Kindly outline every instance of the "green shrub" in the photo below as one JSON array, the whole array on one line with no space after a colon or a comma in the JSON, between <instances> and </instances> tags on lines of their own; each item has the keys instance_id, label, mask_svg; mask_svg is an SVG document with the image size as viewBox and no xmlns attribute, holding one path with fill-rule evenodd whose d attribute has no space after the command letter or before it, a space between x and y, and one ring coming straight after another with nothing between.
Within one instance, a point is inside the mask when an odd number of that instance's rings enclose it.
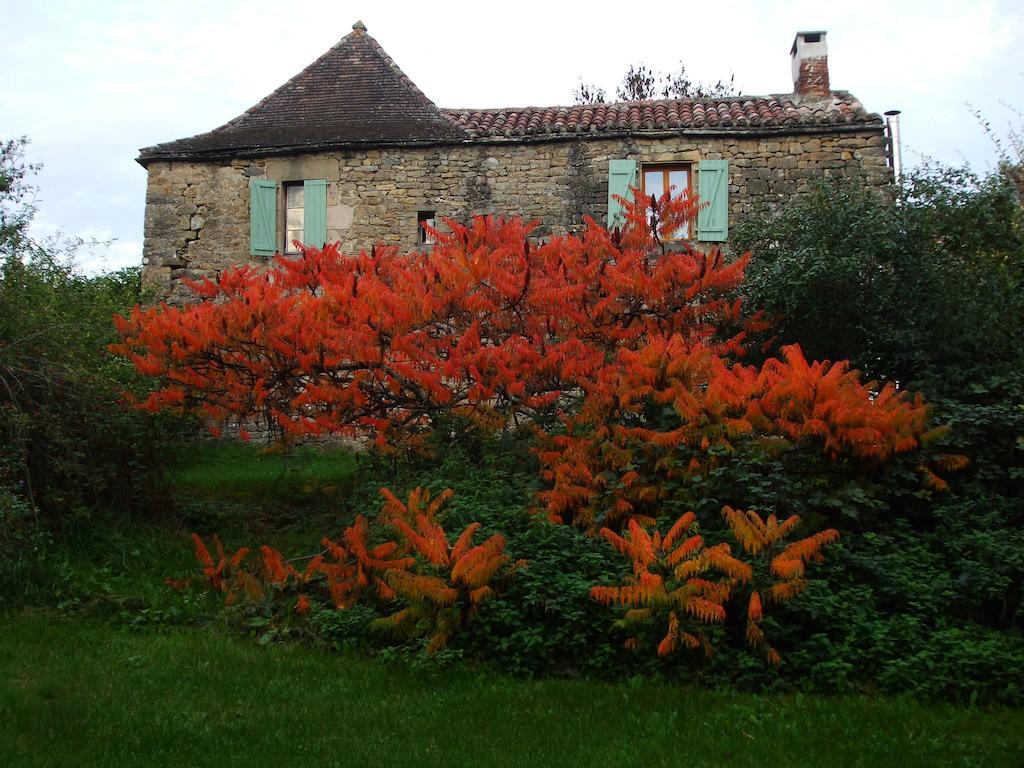
<instances>
[{"instance_id":1,"label":"green shrub","mask_svg":"<svg viewBox=\"0 0 1024 768\"><path fill-rule=\"evenodd\" d=\"M914 389L938 383L951 371L1001 367L1007 358L1019 358L1024 348L1024 216L1014 183L1000 173L980 177L965 169L927 168L909 176L895 200L885 192L847 182L816 184L808 194L770 213L744 218L733 231L733 247L754 252L743 289L750 304L778 317L777 331L784 343L798 342L812 359L847 359L871 377L898 381Z\"/></svg>"},{"instance_id":2,"label":"green shrub","mask_svg":"<svg viewBox=\"0 0 1024 768\"><path fill-rule=\"evenodd\" d=\"M139 299L139 269L129 269L94 277L82 275L72 264L77 245L66 242L35 243L27 234L33 212L27 180L36 168L22 162L24 140L0 143L0 461L0 483L18 490L25 500L52 516L64 518L96 504L128 509L148 502L162 434L159 422L124 407L122 392L142 386L131 366L105 351L115 337L111 316L134 305Z\"/></svg>"},{"instance_id":3,"label":"green shrub","mask_svg":"<svg viewBox=\"0 0 1024 768\"><path fill-rule=\"evenodd\" d=\"M110 317L137 301L137 270L127 270L98 277L80 276L71 265L42 251L24 258L11 254L0 266L0 375L0 436L8 482L19 482L27 500L53 516L65 517L75 510L97 505L128 509L142 507L152 499L153 470L159 466L159 451L166 423L124 407L122 391L140 386L132 370L104 350L113 337Z\"/></svg>"},{"instance_id":4,"label":"green shrub","mask_svg":"<svg viewBox=\"0 0 1024 768\"><path fill-rule=\"evenodd\" d=\"M0 484L0 608L4 608L6 603L20 601L48 569L48 556L52 541L48 531L40 523L33 510L19 489L14 489Z\"/></svg>"},{"instance_id":5,"label":"green shrub","mask_svg":"<svg viewBox=\"0 0 1024 768\"><path fill-rule=\"evenodd\" d=\"M782 677L817 690L876 689L958 700L1021 703L1023 687L1018 673L1024 659L1024 348L1024 210L1013 182L1000 173L980 177L967 171L931 168L911 176L896 200L850 184L819 185L806 197L764 217L747 219L737 229L738 245L755 249L746 286L749 299L779 316L777 330L783 343L799 343L816 358L849 359L870 374L921 391L931 405L933 422L950 428L933 450L965 455L971 464L950 478L947 492L922 489L913 462L904 461L873 477L847 477L840 465L825 473L796 465L792 456L768 468L760 460L714 479L711 495L758 488L762 506L784 501L792 511L830 516L842 533L841 544L803 598L779 614L784 668L770 679L753 667L740 675L750 685L779 684Z\"/></svg>"}]
</instances>

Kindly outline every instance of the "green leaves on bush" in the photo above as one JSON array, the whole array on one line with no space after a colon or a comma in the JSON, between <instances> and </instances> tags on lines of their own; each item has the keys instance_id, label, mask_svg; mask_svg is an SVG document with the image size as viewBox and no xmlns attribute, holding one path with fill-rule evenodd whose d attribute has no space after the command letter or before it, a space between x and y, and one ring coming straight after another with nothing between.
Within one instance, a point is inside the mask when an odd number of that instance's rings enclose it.
<instances>
[{"instance_id":1,"label":"green leaves on bush","mask_svg":"<svg viewBox=\"0 0 1024 768\"><path fill-rule=\"evenodd\" d=\"M93 505L135 508L145 504L159 445L157 423L123 407L123 390L139 389L141 382L128 365L105 351L115 337L111 316L134 305L139 299L139 270L129 269L94 277L84 276L73 266L74 242L36 243L27 235L33 212L27 180L37 168L22 161L25 140L0 143L0 400L0 485L12 489L31 505L60 516Z\"/></svg>"}]
</instances>

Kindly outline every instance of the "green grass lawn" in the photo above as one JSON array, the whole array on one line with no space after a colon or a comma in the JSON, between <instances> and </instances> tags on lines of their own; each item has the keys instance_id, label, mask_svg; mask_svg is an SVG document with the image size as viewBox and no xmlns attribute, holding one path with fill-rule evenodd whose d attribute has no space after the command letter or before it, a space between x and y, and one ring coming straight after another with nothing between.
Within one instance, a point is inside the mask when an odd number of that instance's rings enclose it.
<instances>
[{"instance_id":1,"label":"green grass lawn","mask_svg":"<svg viewBox=\"0 0 1024 768\"><path fill-rule=\"evenodd\" d=\"M142 633L90 620L71 621L47 614L6 616L0 636L0 752L4 766L447 766L962 766L1020 766L1024 760L1024 712L967 710L900 700L751 695L693 690L649 682L613 685L578 680L516 681L464 669L425 673L379 661L333 654L298 646L269 646L196 628Z\"/></svg>"},{"instance_id":2,"label":"green grass lawn","mask_svg":"<svg viewBox=\"0 0 1024 768\"><path fill-rule=\"evenodd\" d=\"M225 441L207 441L177 445L169 451L168 484L179 492L228 498L246 499L250 498L273 499L287 502L317 492L344 494L351 486L356 460L354 453L340 449L297 448L286 458L278 453L253 444Z\"/></svg>"},{"instance_id":3,"label":"green grass lawn","mask_svg":"<svg viewBox=\"0 0 1024 768\"><path fill-rule=\"evenodd\" d=\"M216 532L230 549L267 543L293 556L315 551L323 535L337 535L354 515L347 506L356 470L356 455L343 449L298 448L288 459L251 444L205 441L170 447L167 452L165 491L149 518L133 519L96 510L79 518L70 515L47 547L46 556L22 581L22 594L13 594L18 604L45 605L85 614L115 615L135 624L175 623L215 609L217 602L178 594L166 586L165 577L182 578L199 572L189 535L194 531L208 538Z\"/></svg>"},{"instance_id":4,"label":"green grass lawn","mask_svg":"<svg viewBox=\"0 0 1024 768\"><path fill-rule=\"evenodd\" d=\"M42 568L16 604L48 607L0 613L0 766L418 766L771 766L1024 766L1024 711L966 709L888 699L753 695L678 687L645 679L617 685L583 680L515 681L471 666L410 668L405 662L340 654L318 647L276 643L261 645L219 622L220 596L171 590L162 580L197 572L187 534L220 532L230 547L268 542L292 555L315 549L320 536L348 522L353 512L348 502L356 468L355 457L342 451L302 451L287 463L252 446L209 442L174 449L168 469L174 493L149 521L88 517L54 541Z\"/></svg>"}]
</instances>

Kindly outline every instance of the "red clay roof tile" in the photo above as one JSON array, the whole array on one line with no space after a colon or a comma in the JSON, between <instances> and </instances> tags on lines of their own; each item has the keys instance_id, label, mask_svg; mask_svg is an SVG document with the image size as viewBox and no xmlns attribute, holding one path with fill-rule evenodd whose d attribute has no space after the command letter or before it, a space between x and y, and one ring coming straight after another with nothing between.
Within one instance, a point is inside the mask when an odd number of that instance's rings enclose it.
<instances>
[{"instance_id":1,"label":"red clay roof tile","mask_svg":"<svg viewBox=\"0 0 1024 768\"><path fill-rule=\"evenodd\" d=\"M877 124L881 121L877 115L868 113L852 95L843 91L833 91L831 100L805 100L792 95L748 96L709 100L658 100L609 104L501 109L441 109L442 113L474 139L485 139L556 135L581 131L611 134L623 132L703 129L721 131L749 128L781 128L805 125L810 126Z\"/></svg>"}]
</instances>

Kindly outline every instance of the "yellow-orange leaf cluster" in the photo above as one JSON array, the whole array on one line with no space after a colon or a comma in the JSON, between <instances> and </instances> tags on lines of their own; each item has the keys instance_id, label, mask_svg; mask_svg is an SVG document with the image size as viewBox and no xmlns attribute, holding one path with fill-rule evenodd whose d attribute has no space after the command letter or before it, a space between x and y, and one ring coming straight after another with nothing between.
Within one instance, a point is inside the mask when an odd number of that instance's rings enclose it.
<instances>
[{"instance_id":1,"label":"yellow-orange leaf cluster","mask_svg":"<svg viewBox=\"0 0 1024 768\"><path fill-rule=\"evenodd\" d=\"M766 589L768 602L783 602L796 596L805 587L805 564L821 558L821 549L839 538L832 528L788 544L783 542L801 521L795 515L780 523L773 514L764 521L753 511L741 511L725 506L722 513L743 553L754 557L754 565L733 555L728 543L706 547L700 534L689 534L697 519L692 511L681 516L663 537L659 530L648 531L634 518L630 518L625 536L605 527L599 533L618 551L630 559L634 573L620 586L593 586L590 597L606 605L627 606L621 624L638 628L656 622L667 622L667 628L656 649L659 656L667 656L679 648L702 647L710 654L710 646L699 626L725 621L727 603L749 588L746 609L746 641L751 648L763 651L769 663L780 664L779 653L767 643L761 624L764 611L762 593L756 588L764 580L754 567L769 563L770 576L778 580ZM642 645L638 636L627 639L626 647L635 651Z\"/></svg>"},{"instance_id":2,"label":"yellow-orange leaf cluster","mask_svg":"<svg viewBox=\"0 0 1024 768\"><path fill-rule=\"evenodd\" d=\"M642 625L654 621L667 621L667 629L657 648L658 656L668 656L680 647L693 648L703 647L710 655L710 646L700 630L700 625L721 622L725 619L725 606L734 586L750 579L750 567L733 557L728 543L705 547L703 537L689 532L697 519L693 512L688 512L679 518L664 536L659 531L647 532L635 518L629 521L627 534L623 535L604 527L599 533L632 562L633 574L621 586L594 586L590 592L592 598L607 605L614 604L628 606L622 622L627 626ZM627 648L639 649L640 640L634 636L626 641Z\"/></svg>"},{"instance_id":3,"label":"yellow-orange leaf cluster","mask_svg":"<svg viewBox=\"0 0 1024 768\"><path fill-rule=\"evenodd\" d=\"M829 457L846 456L858 461L880 463L918 446L926 427L927 407L888 386L878 390L862 382L844 363L808 362L796 345L782 348L782 359L769 359L760 369L728 360L702 344L688 344L682 336L653 338L642 350L622 350L623 369L615 373L614 385L593 390L579 411L567 420L568 430L547 440L540 454L543 476L550 486L542 495L551 518L591 528L597 520L620 527L630 517L648 524L658 512L666 475L695 473L704 468L698 459L669 470L666 460L680 447L698 455L733 451L742 440L775 439L786 443L816 445ZM674 417L660 421L647 418L652 408L669 408ZM619 478L609 493L608 475Z\"/></svg>"},{"instance_id":4,"label":"yellow-orange leaf cluster","mask_svg":"<svg viewBox=\"0 0 1024 768\"><path fill-rule=\"evenodd\" d=\"M294 612L303 617L312 611L308 593L319 585L336 609L347 609L371 593L383 605L404 604L398 611L378 621L376 625L406 630L410 634L427 633L429 651L438 651L510 574L525 562L512 563L504 551L505 538L497 533L478 545L472 541L481 524L469 524L452 545L438 519L452 491L448 489L432 497L428 489L414 488L404 503L387 489L380 489L385 502L380 519L399 533L398 539L373 544L371 524L360 514L337 541L324 537L324 551L312 557L301 571L272 547L261 545L259 563L250 562L251 549L244 547L228 556L216 534L213 538L216 556L212 555L200 536L192 534L196 555L206 579L216 591L223 593L228 606L240 599L261 600L275 593L297 593ZM184 588L188 581L167 580L171 585Z\"/></svg>"},{"instance_id":5,"label":"yellow-orange leaf cluster","mask_svg":"<svg viewBox=\"0 0 1024 768\"><path fill-rule=\"evenodd\" d=\"M725 506L722 513L733 535L745 553L753 557L758 567L753 580L757 588L751 590L747 608L746 640L750 647L763 650L768 661L776 665L780 663L779 653L768 644L761 624L765 603L781 603L793 599L806 588L806 564L822 560L822 548L838 540L840 534L834 528L821 531L794 542L786 543L786 539L797 529L801 522L799 516L793 515L781 522L773 513L764 519L752 510L744 511Z\"/></svg>"},{"instance_id":6,"label":"yellow-orange leaf cluster","mask_svg":"<svg viewBox=\"0 0 1024 768\"><path fill-rule=\"evenodd\" d=\"M427 648L431 653L444 647L454 632L471 618L480 604L493 594L496 580L503 579L523 563L510 564L510 558L504 553L505 541L501 534L495 534L479 545L473 545L473 537L481 526L475 522L467 526L452 545L443 528L430 514L431 506L419 488L410 495L409 503L403 505L389 493L385 495L394 513L399 505L412 520L408 520L399 515L392 518L391 524L398 532L408 550L421 558L423 568L417 573L393 571L388 574L388 584L409 604L406 608L378 622L378 626L397 628L414 628L425 621L430 627ZM424 511L412 511L424 506ZM444 493L437 499L448 498Z\"/></svg>"}]
</instances>

